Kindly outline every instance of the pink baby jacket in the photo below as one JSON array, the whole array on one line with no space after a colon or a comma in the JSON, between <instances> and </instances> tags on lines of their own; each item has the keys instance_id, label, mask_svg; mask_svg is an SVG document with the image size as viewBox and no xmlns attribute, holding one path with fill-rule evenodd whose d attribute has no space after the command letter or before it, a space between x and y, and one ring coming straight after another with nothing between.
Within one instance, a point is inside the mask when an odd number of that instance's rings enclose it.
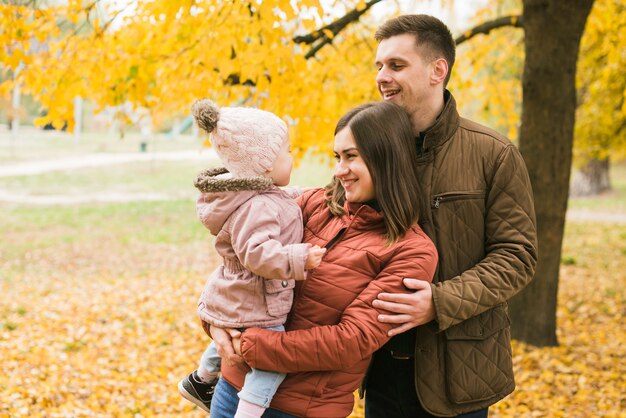
<instances>
[{"instance_id":1,"label":"pink baby jacket","mask_svg":"<svg viewBox=\"0 0 626 418\"><path fill-rule=\"evenodd\" d=\"M264 327L283 325L292 306L294 281L305 279L304 267L310 244L302 244L303 223L301 210L293 199L301 193L295 189L282 189L273 185L269 179L263 177L247 178L223 178L225 170L215 169L202 172L195 183L202 192L197 201L197 214L201 221L215 237L214 247L224 261L208 278L198 304L198 312L202 321L220 327L237 328Z\"/></svg>"}]
</instances>

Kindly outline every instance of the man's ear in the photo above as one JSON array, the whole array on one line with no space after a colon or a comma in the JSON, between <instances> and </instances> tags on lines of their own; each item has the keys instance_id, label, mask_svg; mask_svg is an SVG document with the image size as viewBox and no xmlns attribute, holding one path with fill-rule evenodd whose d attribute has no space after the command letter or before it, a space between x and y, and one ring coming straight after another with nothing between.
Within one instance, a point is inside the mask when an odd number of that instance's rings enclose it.
<instances>
[{"instance_id":1,"label":"man's ear","mask_svg":"<svg viewBox=\"0 0 626 418\"><path fill-rule=\"evenodd\" d=\"M448 65L447 61L443 58L439 58L431 63L432 69L431 80L432 85L443 84L448 73Z\"/></svg>"}]
</instances>

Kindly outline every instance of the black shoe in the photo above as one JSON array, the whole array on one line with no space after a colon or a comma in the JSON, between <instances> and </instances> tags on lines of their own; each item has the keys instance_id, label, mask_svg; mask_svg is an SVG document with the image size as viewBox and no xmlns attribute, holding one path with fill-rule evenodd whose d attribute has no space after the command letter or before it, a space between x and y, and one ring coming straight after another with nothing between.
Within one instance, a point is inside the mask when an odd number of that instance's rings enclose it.
<instances>
[{"instance_id":1,"label":"black shoe","mask_svg":"<svg viewBox=\"0 0 626 418\"><path fill-rule=\"evenodd\" d=\"M207 412L210 412L210 406L214 391L218 380L217 378L209 383L205 383L201 381L197 374L196 370L187 377L182 380L178 383L178 390L183 397L193 403Z\"/></svg>"}]
</instances>

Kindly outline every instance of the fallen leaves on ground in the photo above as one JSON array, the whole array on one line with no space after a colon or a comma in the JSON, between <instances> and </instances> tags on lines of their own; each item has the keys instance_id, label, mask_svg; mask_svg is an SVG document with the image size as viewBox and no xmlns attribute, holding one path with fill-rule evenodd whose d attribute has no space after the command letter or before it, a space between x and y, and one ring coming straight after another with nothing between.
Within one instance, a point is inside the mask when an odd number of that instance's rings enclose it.
<instances>
[{"instance_id":1,"label":"fallen leaves on ground","mask_svg":"<svg viewBox=\"0 0 626 418\"><path fill-rule=\"evenodd\" d=\"M502 417L610 417L621 418L626 417L626 275L626 226L601 223L572 223L567 225L560 276L557 316L559 347L538 348L514 341L513 347L515 375L517 388L514 393L491 408L491 416Z\"/></svg>"},{"instance_id":2,"label":"fallen leaves on ground","mask_svg":"<svg viewBox=\"0 0 626 418\"><path fill-rule=\"evenodd\" d=\"M17 257L0 263L0 359L0 417L203 417L204 413L180 397L176 388L176 383L194 368L208 341L196 320L195 305L206 275L218 262L207 241L182 244L149 243L128 245L112 237L95 241L86 238L25 250ZM625 417L626 405L626 325L626 227L602 227L569 229L564 254L571 258L562 269L558 314L560 347L538 348L515 342L514 349L517 391L490 409L492 417ZM357 404L353 417L363 417L362 402Z\"/></svg>"},{"instance_id":3,"label":"fallen leaves on ground","mask_svg":"<svg viewBox=\"0 0 626 418\"><path fill-rule=\"evenodd\" d=\"M167 245L137 247L122 252L115 239L86 245L59 246L26 254L23 260L23 273L0 281L3 299L0 305L2 325L0 332L0 416L19 417L98 417L205 416L177 394L176 383L195 368L208 339L203 333L195 316L195 302L203 285L203 279L215 261L208 253L209 246L204 244L183 248Z\"/></svg>"}]
</instances>

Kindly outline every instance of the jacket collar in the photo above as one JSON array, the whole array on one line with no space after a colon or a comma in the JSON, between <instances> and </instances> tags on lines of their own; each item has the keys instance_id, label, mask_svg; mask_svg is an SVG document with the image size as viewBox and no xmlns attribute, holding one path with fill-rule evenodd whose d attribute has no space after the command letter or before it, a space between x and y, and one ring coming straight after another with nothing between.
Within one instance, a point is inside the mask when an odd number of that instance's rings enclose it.
<instances>
[{"instance_id":1,"label":"jacket collar","mask_svg":"<svg viewBox=\"0 0 626 418\"><path fill-rule=\"evenodd\" d=\"M454 98L448 90L444 90L444 107L442 111L436 119L433 125L427 129L422 134L424 135L423 152L426 153L441 145L451 138L458 128L459 124L459 115L456 108L456 103Z\"/></svg>"},{"instance_id":2,"label":"jacket collar","mask_svg":"<svg viewBox=\"0 0 626 418\"><path fill-rule=\"evenodd\" d=\"M198 213L203 223L213 235L217 235L223 228L227 220L239 207L250 199L262 193L282 193L280 188L272 184L271 179L263 177L233 178L225 168L214 168L200 172L193 184L202 192L197 201Z\"/></svg>"},{"instance_id":3,"label":"jacket collar","mask_svg":"<svg viewBox=\"0 0 626 418\"><path fill-rule=\"evenodd\" d=\"M343 217L347 227L359 230L365 229L372 230L377 230L379 227L383 229L385 228L384 219L382 211L378 211L366 203L349 202L345 200L344 205L344 209L347 215Z\"/></svg>"},{"instance_id":4,"label":"jacket collar","mask_svg":"<svg viewBox=\"0 0 626 418\"><path fill-rule=\"evenodd\" d=\"M226 168L221 167L217 168L207 169L200 172L194 182L194 186L202 192L205 193L229 192L236 191L263 191L275 188L270 178L260 176L256 177L239 178L235 178L231 176Z\"/></svg>"}]
</instances>

